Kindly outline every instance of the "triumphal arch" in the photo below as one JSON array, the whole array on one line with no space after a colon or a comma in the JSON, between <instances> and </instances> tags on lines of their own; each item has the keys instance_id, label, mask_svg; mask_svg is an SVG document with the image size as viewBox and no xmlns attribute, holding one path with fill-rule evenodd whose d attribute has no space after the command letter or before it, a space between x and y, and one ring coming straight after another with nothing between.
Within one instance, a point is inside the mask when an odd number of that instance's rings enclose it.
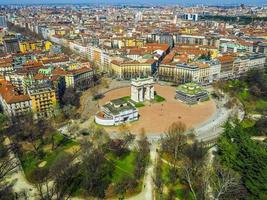
<instances>
[{"instance_id":1,"label":"triumphal arch","mask_svg":"<svg viewBox=\"0 0 267 200\"><path fill-rule=\"evenodd\" d=\"M136 102L142 102L148 100L153 100L154 98L154 84L153 77L150 77L146 78L142 78L132 79L131 84L131 99Z\"/></svg>"}]
</instances>

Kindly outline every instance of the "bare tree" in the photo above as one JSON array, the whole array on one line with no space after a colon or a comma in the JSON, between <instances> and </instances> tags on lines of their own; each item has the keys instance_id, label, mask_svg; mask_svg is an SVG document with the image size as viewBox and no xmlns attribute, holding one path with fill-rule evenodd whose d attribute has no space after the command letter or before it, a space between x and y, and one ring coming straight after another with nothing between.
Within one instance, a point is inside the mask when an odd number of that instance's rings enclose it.
<instances>
[{"instance_id":1,"label":"bare tree","mask_svg":"<svg viewBox=\"0 0 267 200\"><path fill-rule=\"evenodd\" d=\"M177 160L178 156L178 154L182 153L182 152L184 148L187 143L187 137L185 136L186 126L184 123L180 122L175 122L170 126L168 130L162 138L161 141L161 145L163 152L165 152L167 153Z\"/></svg>"},{"instance_id":2,"label":"bare tree","mask_svg":"<svg viewBox=\"0 0 267 200\"><path fill-rule=\"evenodd\" d=\"M75 164L74 161L78 154L70 155L72 154L64 154L58 158L51 167L50 169L45 168L43 169L38 169L33 173L32 177L35 182L35 186L38 192L39 198L42 200L65 200L69 199L77 187L80 183L80 179L77 178L77 173L79 170L78 164Z\"/></svg>"},{"instance_id":3,"label":"bare tree","mask_svg":"<svg viewBox=\"0 0 267 200\"><path fill-rule=\"evenodd\" d=\"M214 167L213 173L209 180L212 190L213 194L212 194L214 199L217 200L224 199L231 194L235 194L240 198L244 198L241 196L247 194L245 193L243 188L241 182L240 176L235 172L232 170L228 168L226 168L217 163Z\"/></svg>"},{"instance_id":4,"label":"bare tree","mask_svg":"<svg viewBox=\"0 0 267 200\"><path fill-rule=\"evenodd\" d=\"M137 142L137 154L138 152L135 162L136 163L135 170L135 175L137 179L139 179L144 175L145 171L146 168L149 162L150 155L149 157L150 149L150 144L145 135L144 129L142 129L141 132L140 137Z\"/></svg>"},{"instance_id":5,"label":"bare tree","mask_svg":"<svg viewBox=\"0 0 267 200\"><path fill-rule=\"evenodd\" d=\"M206 150L201 143L196 142L191 145L188 145L186 149L185 148L184 156L185 156L183 164L183 178L187 184L195 200L199 199L203 199L206 193L206 189L207 185L205 181L204 182L205 170L206 170L205 165L205 156L207 151Z\"/></svg>"},{"instance_id":6,"label":"bare tree","mask_svg":"<svg viewBox=\"0 0 267 200\"><path fill-rule=\"evenodd\" d=\"M163 164L161 159L159 157L157 160L157 164L154 169L154 174L153 181L159 194L162 195L163 191L163 186L164 182L163 184L162 173L162 164Z\"/></svg>"},{"instance_id":7,"label":"bare tree","mask_svg":"<svg viewBox=\"0 0 267 200\"><path fill-rule=\"evenodd\" d=\"M1 147L1 154L3 153L3 151L6 151L5 155L2 155L1 155L0 162L0 182L3 181L6 176L7 175L19 165L19 164L15 156L16 155L13 155L12 149L9 147Z\"/></svg>"}]
</instances>

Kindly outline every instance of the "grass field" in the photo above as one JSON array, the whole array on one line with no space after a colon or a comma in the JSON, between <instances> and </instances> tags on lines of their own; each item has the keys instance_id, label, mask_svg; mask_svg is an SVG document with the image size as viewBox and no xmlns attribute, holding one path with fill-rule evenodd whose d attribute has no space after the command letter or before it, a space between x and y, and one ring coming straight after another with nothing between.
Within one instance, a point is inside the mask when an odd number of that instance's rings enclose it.
<instances>
[{"instance_id":1,"label":"grass field","mask_svg":"<svg viewBox=\"0 0 267 200\"><path fill-rule=\"evenodd\" d=\"M227 92L229 92L240 100L244 106L246 113L254 114L255 113L260 114L262 111L267 109L267 99L262 98L258 98L250 94L248 85L244 82L239 80L229 80L224 86L224 90Z\"/></svg>"},{"instance_id":2,"label":"grass field","mask_svg":"<svg viewBox=\"0 0 267 200\"><path fill-rule=\"evenodd\" d=\"M137 153L133 151L131 151L122 156L123 157L118 159L114 154L110 154L108 155L108 159L114 163L115 169L113 173L112 180L113 183L117 183L121 181L123 178L128 176L133 177L134 175L135 165L134 163Z\"/></svg>"},{"instance_id":3,"label":"grass field","mask_svg":"<svg viewBox=\"0 0 267 200\"><path fill-rule=\"evenodd\" d=\"M182 200L186 199L191 200L193 199L191 194L189 192L189 195L185 195L188 193L186 189L185 185L181 184L178 180L178 183L175 183L175 184L171 182L169 175L170 166L166 163L163 163L162 166L162 178L164 185L168 188L172 187L175 191L176 196L175 197L180 200ZM163 200L167 199L167 194L164 193L161 197L160 194L157 193L156 195L158 200L163 199Z\"/></svg>"},{"instance_id":4,"label":"grass field","mask_svg":"<svg viewBox=\"0 0 267 200\"><path fill-rule=\"evenodd\" d=\"M43 158L40 158L36 153L32 151L24 152L22 156L20 158L22 166L23 169L25 174L28 181L32 182L31 177L32 173L37 169L45 168L49 168L57 158L67 153L66 151L74 146L78 145L77 143L71 140L63 138L65 137L59 134L54 134L54 139L55 145L59 146L54 150L48 149L50 150L46 149L43 148L44 154ZM38 165L43 162L45 162L45 164L43 167L39 167Z\"/></svg>"},{"instance_id":5,"label":"grass field","mask_svg":"<svg viewBox=\"0 0 267 200\"><path fill-rule=\"evenodd\" d=\"M165 100L165 98L161 96L157 95L154 96L154 101L157 103L164 102Z\"/></svg>"}]
</instances>

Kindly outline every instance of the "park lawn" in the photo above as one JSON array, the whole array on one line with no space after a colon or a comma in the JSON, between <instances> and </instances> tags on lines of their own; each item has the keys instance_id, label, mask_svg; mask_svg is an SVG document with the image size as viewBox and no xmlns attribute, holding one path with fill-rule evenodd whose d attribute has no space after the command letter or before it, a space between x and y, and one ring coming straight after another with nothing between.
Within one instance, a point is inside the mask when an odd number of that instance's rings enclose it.
<instances>
[{"instance_id":1,"label":"park lawn","mask_svg":"<svg viewBox=\"0 0 267 200\"><path fill-rule=\"evenodd\" d=\"M129 102L133 103L136 108L144 107L145 105L145 103L143 102L136 102L132 101L130 96L126 96L121 98L126 101L131 101ZM155 95L154 98L155 99L150 102L154 103L158 103L166 101L165 100L165 98L159 95Z\"/></svg>"},{"instance_id":2,"label":"park lawn","mask_svg":"<svg viewBox=\"0 0 267 200\"><path fill-rule=\"evenodd\" d=\"M235 96L242 102L245 108L245 112L253 114L254 113L260 113L264 110L267 109L267 99L263 99L258 97L256 97L250 94L249 89L247 83L244 82L239 80L231 80L226 83L225 87L224 87L226 91L230 92L234 88L238 88L238 92L232 94Z\"/></svg>"},{"instance_id":3,"label":"park lawn","mask_svg":"<svg viewBox=\"0 0 267 200\"><path fill-rule=\"evenodd\" d=\"M124 99L122 100L128 101L132 98L130 96L126 96L121 98Z\"/></svg>"},{"instance_id":4,"label":"park lawn","mask_svg":"<svg viewBox=\"0 0 267 200\"><path fill-rule=\"evenodd\" d=\"M262 113L263 110L267 109L267 99L255 99L249 98L246 100L241 99L239 98L243 104L247 113L255 114L260 113L258 114Z\"/></svg>"},{"instance_id":5,"label":"park lawn","mask_svg":"<svg viewBox=\"0 0 267 200\"><path fill-rule=\"evenodd\" d=\"M161 96L157 95L154 96L154 101L157 103L164 102L165 100L165 98Z\"/></svg>"},{"instance_id":6,"label":"park lawn","mask_svg":"<svg viewBox=\"0 0 267 200\"><path fill-rule=\"evenodd\" d=\"M122 156L122 158L118 158L113 154L108 154L108 158L112 161L115 167L112 177L112 183L118 183L125 177L129 176L133 177L134 175L135 166L134 162L136 158L137 154L137 152L131 151Z\"/></svg>"},{"instance_id":7,"label":"park lawn","mask_svg":"<svg viewBox=\"0 0 267 200\"><path fill-rule=\"evenodd\" d=\"M134 104L136 108L144 107L145 105L145 104L141 102L138 102L134 103Z\"/></svg>"},{"instance_id":8,"label":"park lawn","mask_svg":"<svg viewBox=\"0 0 267 200\"><path fill-rule=\"evenodd\" d=\"M165 186L169 187L173 187L175 190L176 194L176 198L181 200L186 199L185 197L186 193L186 186L179 182L175 185L170 181L169 176L170 165L166 164L168 163L163 162L162 167L162 172L161 177ZM186 197L190 200L194 198L193 197L191 193L189 193L189 197ZM165 193L163 196L163 199L165 199ZM156 195L159 196L159 195L160 194Z\"/></svg>"},{"instance_id":9,"label":"park lawn","mask_svg":"<svg viewBox=\"0 0 267 200\"><path fill-rule=\"evenodd\" d=\"M245 118L241 123L241 125L245 128L249 128L254 126L255 125L255 121L251 119Z\"/></svg>"},{"instance_id":10,"label":"park lawn","mask_svg":"<svg viewBox=\"0 0 267 200\"><path fill-rule=\"evenodd\" d=\"M65 153L66 153L66 151L74 146L75 146L79 145L77 143L73 141L68 139L69 140L63 141L65 137L57 133L54 138L56 138L55 141L56 144L61 144L53 151L45 151L45 154L43 158L41 159L32 151L24 152L22 156L20 159L25 175L28 181L32 182L31 177L31 175L34 171L35 170L39 168L38 165L43 162L46 162L45 166L42 168L49 168L58 157Z\"/></svg>"}]
</instances>

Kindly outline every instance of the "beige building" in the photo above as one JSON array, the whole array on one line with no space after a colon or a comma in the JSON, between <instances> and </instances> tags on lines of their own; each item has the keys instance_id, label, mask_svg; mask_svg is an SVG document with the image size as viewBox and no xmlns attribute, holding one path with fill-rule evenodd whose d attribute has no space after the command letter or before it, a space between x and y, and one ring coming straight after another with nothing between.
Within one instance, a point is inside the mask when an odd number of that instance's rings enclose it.
<instances>
[{"instance_id":1,"label":"beige building","mask_svg":"<svg viewBox=\"0 0 267 200\"><path fill-rule=\"evenodd\" d=\"M119 61L113 60L111 63L111 74L113 74L116 78L123 79L129 79L133 78L150 76L152 75L152 71L156 68L156 61L152 59L151 60L147 60L143 62L141 61Z\"/></svg>"},{"instance_id":2,"label":"beige building","mask_svg":"<svg viewBox=\"0 0 267 200\"><path fill-rule=\"evenodd\" d=\"M160 65L159 70L159 78L160 80L171 81L178 83L195 82L203 84L207 84L211 83L215 80L218 80L220 77L220 70L221 66L219 62L217 61L211 61L207 62L198 62L190 64L186 64L166 65Z\"/></svg>"},{"instance_id":3,"label":"beige building","mask_svg":"<svg viewBox=\"0 0 267 200\"><path fill-rule=\"evenodd\" d=\"M67 88L71 87L76 88L76 87L80 87L83 89L87 88L92 84L93 80L93 70L90 68L84 66L78 69L73 70L69 70L65 76L65 80L66 86Z\"/></svg>"}]
</instances>

